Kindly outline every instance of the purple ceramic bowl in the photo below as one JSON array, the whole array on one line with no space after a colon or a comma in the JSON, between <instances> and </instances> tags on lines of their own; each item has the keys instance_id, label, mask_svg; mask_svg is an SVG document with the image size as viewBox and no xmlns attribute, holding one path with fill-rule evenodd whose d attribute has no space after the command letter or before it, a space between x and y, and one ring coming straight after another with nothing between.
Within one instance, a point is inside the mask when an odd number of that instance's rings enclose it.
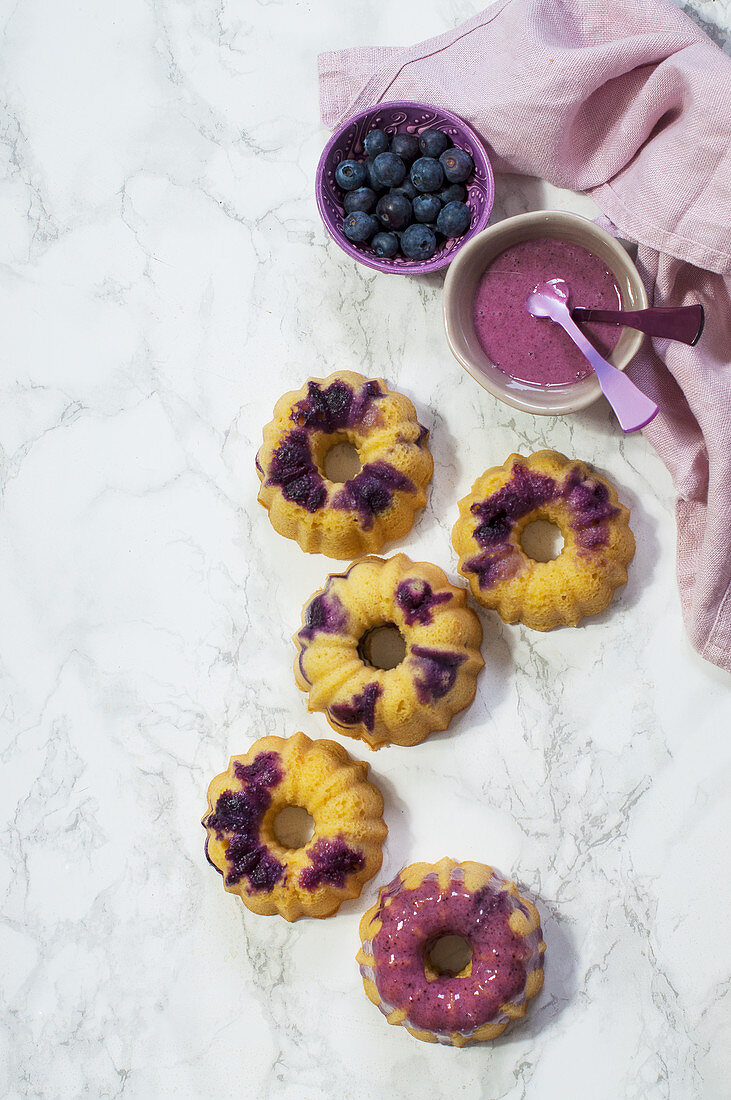
<instances>
[{"instance_id":1,"label":"purple ceramic bowl","mask_svg":"<svg viewBox=\"0 0 731 1100\"><path fill-rule=\"evenodd\" d=\"M421 274L437 270L448 265L464 245L487 226L494 199L494 181L491 165L484 146L475 132L460 118L449 111L423 103L396 101L372 106L354 115L337 130L324 149L318 165L316 179L316 197L319 211L326 228L338 245L352 258L378 271L403 274ZM342 203L342 194L334 179L335 168L344 159L364 157L363 138L372 128L380 128L391 134L402 132L420 134L424 129L437 128L447 133L454 144L466 150L475 161L475 172L468 186L468 204L472 212L471 226L463 236L447 240L431 259L426 261L413 261L400 256L389 259L378 258L369 245L350 242L341 231L345 215Z\"/></svg>"}]
</instances>

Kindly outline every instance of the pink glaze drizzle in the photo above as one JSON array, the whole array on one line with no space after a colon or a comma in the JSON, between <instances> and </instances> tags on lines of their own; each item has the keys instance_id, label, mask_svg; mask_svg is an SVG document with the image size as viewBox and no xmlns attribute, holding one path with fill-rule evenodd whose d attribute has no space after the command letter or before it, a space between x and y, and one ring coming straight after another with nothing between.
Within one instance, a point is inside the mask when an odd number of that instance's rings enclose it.
<instances>
[{"instance_id":1,"label":"pink glaze drizzle","mask_svg":"<svg viewBox=\"0 0 731 1100\"><path fill-rule=\"evenodd\" d=\"M364 949L373 953L374 967L361 966L362 975L374 981L387 1013L395 1008L407 1010L406 1025L415 1029L428 1030L442 1037L455 1032L468 1036L485 1023L507 1020L500 1007L507 1002L523 1003L528 974L542 965L538 946L542 937L540 928L525 938L511 931L508 918L516 907L527 916L527 910L520 899L499 888L506 882L496 873L487 885L472 893L466 889L462 870L455 866L446 889L441 887L436 873L428 874L418 888L406 889L397 877L381 894L378 916L382 925L371 943L364 944ZM424 968L425 955L436 940L446 934L462 935L472 947L472 973L464 977L441 976L428 982Z\"/></svg>"}]
</instances>

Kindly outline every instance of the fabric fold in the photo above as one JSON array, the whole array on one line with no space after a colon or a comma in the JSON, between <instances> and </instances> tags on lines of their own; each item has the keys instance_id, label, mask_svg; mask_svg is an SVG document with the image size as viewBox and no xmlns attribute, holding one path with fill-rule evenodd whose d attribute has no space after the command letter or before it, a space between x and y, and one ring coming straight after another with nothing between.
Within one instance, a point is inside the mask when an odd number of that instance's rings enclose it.
<instances>
[{"instance_id":1,"label":"fabric fold","mask_svg":"<svg viewBox=\"0 0 731 1100\"><path fill-rule=\"evenodd\" d=\"M731 447L731 62L671 0L499 0L456 29L411 47L342 50L321 55L319 62L322 122L332 130L358 110L383 100L410 99L429 102L462 115L486 140L496 170L528 174L591 195L622 236L638 243L637 261L654 305L679 305L700 301L706 310L706 329L697 348L649 339L629 369L636 382L660 403L661 413L644 431L672 474L678 493L678 580L685 623L693 644L705 658L731 671Z\"/></svg>"}]
</instances>

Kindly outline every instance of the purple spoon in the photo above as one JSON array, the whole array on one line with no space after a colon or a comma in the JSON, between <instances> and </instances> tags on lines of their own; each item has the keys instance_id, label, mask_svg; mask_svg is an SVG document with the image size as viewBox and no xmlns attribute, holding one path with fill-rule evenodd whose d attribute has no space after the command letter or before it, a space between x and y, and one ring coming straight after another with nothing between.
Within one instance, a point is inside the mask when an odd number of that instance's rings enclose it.
<instances>
[{"instance_id":1,"label":"purple spoon","mask_svg":"<svg viewBox=\"0 0 731 1100\"><path fill-rule=\"evenodd\" d=\"M540 284L526 299L526 309L535 317L548 317L563 328L592 366L604 395L612 406L624 433L635 431L647 425L658 412L658 406L639 390L627 376L602 357L573 321L568 306L570 291L567 282L558 278Z\"/></svg>"},{"instance_id":2,"label":"purple spoon","mask_svg":"<svg viewBox=\"0 0 731 1100\"><path fill-rule=\"evenodd\" d=\"M571 316L576 321L595 321L630 327L652 336L671 339L693 346L697 343L703 330L705 317L703 308L699 303L690 306L672 307L654 307L633 311L609 310L575 307L571 309Z\"/></svg>"}]
</instances>

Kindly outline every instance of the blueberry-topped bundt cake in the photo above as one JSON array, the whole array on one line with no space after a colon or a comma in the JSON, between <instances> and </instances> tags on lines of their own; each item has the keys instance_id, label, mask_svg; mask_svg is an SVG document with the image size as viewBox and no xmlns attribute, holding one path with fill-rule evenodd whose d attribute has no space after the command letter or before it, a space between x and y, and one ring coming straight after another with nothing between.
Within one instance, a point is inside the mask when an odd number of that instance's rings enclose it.
<instances>
[{"instance_id":1,"label":"blueberry-topped bundt cake","mask_svg":"<svg viewBox=\"0 0 731 1100\"><path fill-rule=\"evenodd\" d=\"M430 563L415 563L401 553L389 559L368 556L356 562L343 574L330 574L324 588L311 597L303 609L303 625L294 637L298 650L294 671L298 685L309 694L309 710L324 711L331 726L340 733L362 738L373 749L390 743L407 746L418 744L434 731L446 729L454 715L469 705L475 696L477 674L484 664L480 651L482 628L476 613L467 606L467 591L450 583L443 571ZM392 668L379 664L374 653L374 637L382 628L390 628L400 642L400 660Z\"/></svg>"},{"instance_id":2,"label":"blueberry-topped bundt cake","mask_svg":"<svg viewBox=\"0 0 731 1100\"><path fill-rule=\"evenodd\" d=\"M507 624L519 621L535 630L547 631L559 625L577 626L582 617L603 611L611 600L615 588L627 582L627 566L634 554L635 542L628 523L630 511L619 502L614 487L581 461L569 459L555 451L543 450L525 458L513 453L502 466L489 468L475 483L469 495L459 502L460 515L451 537L459 559L458 571L468 580L475 599L484 606L495 610ZM540 562L530 558L521 545L521 535L533 520L543 520L558 527L565 543L556 559Z\"/></svg>"},{"instance_id":3,"label":"blueberry-topped bundt cake","mask_svg":"<svg viewBox=\"0 0 731 1100\"><path fill-rule=\"evenodd\" d=\"M418 423L414 407L408 397L388 390L381 379L368 379L354 372L338 371L324 379L310 379L301 390L285 394L275 405L273 420L263 429L264 441L256 459L261 485L258 500L268 509L271 523L280 534L296 540L305 552L319 552L338 559L348 559L381 549L385 542L404 536L413 524L415 512L426 504L426 487L433 472L433 461L427 446L428 431ZM342 483L329 481L325 474L325 458L332 447L345 442L355 447L361 466L357 475Z\"/></svg>"},{"instance_id":4,"label":"blueberry-topped bundt cake","mask_svg":"<svg viewBox=\"0 0 731 1100\"><path fill-rule=\"evenodd\" d=\"M443 859L435 865L420 863L406 867L389 885L381 888L377 903L363 915L360 926L361 946L357 956L366 993L391 1024L402 1025L417 1039L457 1046L494 1039L514 1020L525 1015L527 1002L543 988L545 949L539 915L533 903L520 896L516 886L489 867L476 863ZM457 963L459 970L445 969L434 962L438 942L458 936L467 950Z\"/></svg>"},{"instance_id":5,"label":"blueberry-topped bundt cake","mask_svg":"<svg viewBox=\"0 0 731 1100\"><path fill-rule=\"evenodd\" d=\"M292 922L302 915L325 918L336 912L343 900L358 897L363 886L380 868L387 829L382 817L383 801L380 791L366 779L368 764L351 758L343 747L329 740L311 740L301 732L287 739L272 736L259 739L245 755L232 757L227 771L213 778L208 791L209 808L202 821L207 833L206 856L223 876L225 890L238 894L248 909L263 916L278 913ZM288 848L276 837L275 824L280 811L291 806L303 807L314 820L313 838L302 847Z\"/></svg>"}]
</instances>

